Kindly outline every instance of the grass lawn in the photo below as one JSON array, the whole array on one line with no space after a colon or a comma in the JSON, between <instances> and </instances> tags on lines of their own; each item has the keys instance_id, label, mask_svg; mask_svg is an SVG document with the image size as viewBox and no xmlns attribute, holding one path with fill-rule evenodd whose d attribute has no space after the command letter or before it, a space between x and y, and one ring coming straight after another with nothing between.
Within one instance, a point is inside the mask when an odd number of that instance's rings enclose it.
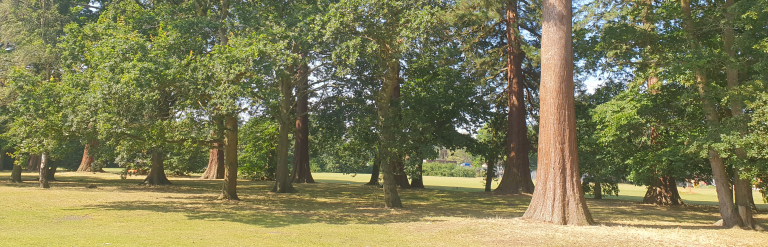
<instances>
[{"instance_id":1,"label":"grass lawn","mask_svg":"<svg viewBox=\"0 0 768 247\"><path fill-rule=\"evenodd\" d=\"M24 184L13 184L4 179L0 183L0 246L261 246L289 245L298 246L425 246L596 245L705 245L764 245L768 240L768 233L729 229L718 229L712 225L719 217L714 202L714 189L697 189L682 195L688 205L680 207L658 207L636 203L644 193L644 188L622 184L619 200L588 200L589 207L598 225L585 227L558 226L516 219L523 214L530 200L530 196L496 196L482 192L481 179L425 177L426 190L400 190L406 209L391 210L383 208L383 195L379 188L361 185L369 179L368 174L349 175L320 173L314 174L318 184L297 184L298 194L277 194L268 192L274 182L240 181L237 189L242 202L216 201L222 181L206 181L187 178L171 178L172 186L150 187L137 185L143 178L132 177L123 181L114 173L89 173L59 172L51 189L38 189L34 182L36 174L24 173ZM759 213L756 217L760 224L768 224L768 216ZM0 178L9 178L10 171L0 171ZM97 185L96 189L87 189L87 185Z\"/></svg>"}]
</instances>

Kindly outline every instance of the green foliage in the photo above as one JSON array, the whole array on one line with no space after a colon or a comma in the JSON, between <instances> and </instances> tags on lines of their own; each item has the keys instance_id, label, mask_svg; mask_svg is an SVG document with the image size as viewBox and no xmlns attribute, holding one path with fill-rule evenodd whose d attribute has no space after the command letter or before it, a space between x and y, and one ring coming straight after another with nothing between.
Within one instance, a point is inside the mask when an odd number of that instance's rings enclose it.
<instances>
[{"instance_id":1,"label":"green foliage","mask_svg":"<svg viewBox=\"0 0 768 247\"><path fill-rule=\"evenodd\" d=\"M275 170L277 163L277 151L276 153L278 134L278 124L268 118L256 117L251 117L239 130L239 149L238 156L239 166L238 171L240 177L256 180L273 180L275 177Z\"/></svg>"},{"instance_id":2,"label":"green foliage","mask_svg":"<svg viewBox=\"0 0 768 247\"><path fill-rule=\"evenodd\" d=\"M433 162L431 163L423 163L423 175L426 176L456 177L476 177L476 172L474 168L460 166L456 164L438 163Z\"/></svg>"}]
</instances>

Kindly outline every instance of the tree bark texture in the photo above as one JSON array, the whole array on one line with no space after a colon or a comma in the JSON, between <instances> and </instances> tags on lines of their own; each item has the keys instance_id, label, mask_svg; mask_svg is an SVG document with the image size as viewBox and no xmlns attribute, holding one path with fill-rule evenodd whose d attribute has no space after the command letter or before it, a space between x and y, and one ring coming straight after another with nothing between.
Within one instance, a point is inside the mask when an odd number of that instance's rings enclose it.
<instances>
[{"instance_id":1,"label":"tree bark texture","mask_svg":"<svg viewBox=\"0 0 768 247\"><path fill-rule=\"evenodd\" d=\"M679 194L677 187L676 182L674 178L670 176L662 176L652 180L643 199L643 203L648 204L652 204L666 206L675 206L684 204Z\"/></svg>"},{"instance_id":2,"label":"tree bark texture","mask_svg":"<svg viewBox=\"0 0 768 247\"><path fill-rule=\"evenodd\" d=\"M41 162L41 155L37 154L30 154L29 157L29 159L27 167L27 171L30 172L35 172L39 171L40 166Z\"/></svg>"},{"instance_id":3,"label":"tree bark texture","mask_svg":"<svg viewBox=\"0 0 768 247\"><path fill-rule=\"evenodd\" d=\"M491 190L493 179L496 175L495 174L495 160L492 159L487 161L486 175L485 184L485 191L487 192L491 192Z\"/></svg>"},{"instance_id":4,"label":"tree bark texture","mask_svg":"<svg viewBox=\"0 0 768 247\"><path fill-rule=\"evenodd\" d=\"M394 140L393 122L397 120L391 116L391 105L393 98L393 94L399 82L399 61L391 56L387 46L383 46L383 60L387 63L384 73L382 85L377 98L377 112L380 135L380 146L379 150L380 168L383 175L383 187L385 206L389 208L402 208L402 203L397 191L397 185L395 179L395 168L397 161L397 155L393 152L395 139Z\"/></svg>"},{"instance_id":5,"label":"tree bark texture","mask_svg":"<svg viewBox=\"0 0 768 247\"><path fill-rule=\"evenodd\" d=\"M380 160L378 155L375 155L373 162L372 171L372 173L369 182L365 184L367 185L379 185L380 167L381 160Z\"/></svg>"},{"instance_id":6,"label":"tree bark texture","mask_svg":"<svg viewBox=\"0 0 768 247\"><path fill-rule=\"evenodd\" d=\"M731 191L731 187L722 157L719 154L714 148L710 147L708 152L709 158L717 193L720 213L723 220L723 227L730 228L737 226L742 226L742 220L735 209ZM714 104L709 98L708 82L705 74L703 70L695 67L694 72L696 83L707 125L711 127L716 126L719 122L719 117ZM683 27L687 33L693 49L699 49L699 45L696 39L694 23L692 15L691 4L691 0L681 0L682 11L684 16Z\"/></svg>"},{"instance_id":7,"label":"tree bark texture","mask_svg":"<svg viewBox=\"0 0 768 247\"><path fill-rule=\"evenodd\" d=\"M547 222L563 225L589 225L594 223L584 198L578 167L578 156L576 142L576 128L574 99L572 33L572 5L570 0L545 0L543 3L542 58L541 100L537 180L537 186L529 206L524 215L524 219Z\"/></svg>"},{"instance_id":8,"label":"tree bark texture","mask_svg":"<svg viewBox=\"0 0 768 247\"><path fill-rule=\"evenodd\" d=\"M410 185L412 189L423 189L425 188L423 182L423 159L418 158L417 162L418 162L416 166L416 175L412 176L411 183Z\"/></svg>"},{"instance_id":9,"label":"tree bark texture","mask_svg":"<svg viewBox=\"0 0 768 247\"><path fill-rule=\"evenodd\" d=\"M723 23L723 36L724 50L732 61L726 62L726 73L727 87L730 94L729 101L731 108L732 117L739 118L743 115L743 105L742 100L738 93L739 84L739 71L735 62L737 56L733 46L735 36L733 29L734 13L729 10L736 0L725 0L725 11L724 16L726 20ZM752 187L749 179L741 179L740 174L744 173L743 168L734 167L734 195L738 213L742 220L743 226L754 229L755 225L751 208L753 198L751 192ZM746 151L742 148L737 147L735 151L737 158L741 160L748 160ZM746 128L739 126L739 131L742 135L746 133Z\"/></svg>"},{"instance_id":10,"label":"tree bark texture","mask_svg":"<svg viewBox=\"0 0 768 247\"><path fill-rule=\"evenodd\" d=\"M225 155L224 153L225 145L221 143L214 143L209 155L209 162L207 167L204 173L201 177L201 179L223 179L225 175ZM225 130L224 125L224 117L217 115L218 116L213 116L214 128L213 134L215 139L222 140L224 139L224 134Z\"/></svg>"},{"instance_id":11,"label":"tree bark texture","mask_svg":"<svg viewBox=\"0 0 768 247\"><path fill-rule=\"evenodd\" d=\"M225 199L228 200L239 200L237 192L238 158L238 118L236 114L227 114L224 119L225 135L225 141L224 160L225 172L224 181L222 189L222 193L219 198L221 200Z\"/></svg>"},{"instance_id":12,"label":"tree bark texture","mask_svg":"<svg viewBox=\"0 0 768 247\"><path fill-rule=\"evenodd\" d=\"M278 120L279 124L278 141L278 163L276 169L276 182L272 192L283 193L292 193L296 191L292 185L288 164L289 138L289 132L291 129L290 113L292 93L293 88L292 84L292 80L290 76L283 76L280 80L280 87L281 93L280 106Z\"/></svg>"},{"instance_id":13,"label":"tree bark texture","mask_svg":"<svg viewBox=\"0 0 768 247\"><path fill-rule=\"evenodd\" d=\"M11 177L11 181L14 183L20 183L22 182L21 175L22 171L22 167L20 165L16 164L14 164Z\"/></svg>"},{"instance_id":14,"label":"tree bark texture","mask_svg":"<svg viewBox=\"0 0 768 247\"><path fill-rule=\"evenodd\" d=\"M148 175L142 183L143 184L154 186L159 185L170 185L171 183L167 178L164 171L164 155L161 150L157 150L152 152L151 157L151 166L150 171Z\"/></svg>"},{"instance_id":15,"label":"tree bark texture","mask_svg":"<svg viewBox=\"0 0 768 247\"><path fill-rule=\"evenodd\" d=\"M39 178L40 188L50 188L50 186L48 178L48 173L50 172L48 156L45 152L40 155L39 172Z\"/></svg>"},{"instance_id":16,"label":"tree bark texture","mask_svg":"<svg viewBox=\"0 0 768 247\"><path fill-rule=\"evenodd\" d=\"M308 82L309 70L308 64L304 63L299 67L297 89L297 101L295 129L294 159L293 172L292 176L293 182L300 183L315 183L311 173L309 161L309 141L308 100L309 86Z\"/></svg>"},{"instance_id":17,"label":"tree bark texture","mask_svg":"<svg viewBox=\"0 0 768 247\"><path fill-rule=\"evenodd\" d=\"M93 164L95 160L90 154L89 151L90 153L91 148L96 148L99 144L98 140L94 140L86 144L83 152L83 156L81 160L81 162L77 170L77 172L96 172L101 171L101 168L97 168L99 169L95 171L93 169Z\"/></svg>"},{"instance_id":18,"label":"tree bark texture","mask_svg":"<svg viewBox=\"0 0 768 247\"><path fill-rule=\"evenodd\" d=\"M402 158L398 156L397 161L395 165L395 179L398 186L402 189L410 189L411 187L406 172L405 174L405 169L404 162Z\"/></svg>"},{"instance_id":19,"label":"tree bark texture","mask_svg":"<svg viewBox=\"0 0 768 247\"><path fill-rule=\"evenodd\" d=\"M601 182L598 181L594 183L594 199L599 200L600 200L603 198L602 195L602 189Z\"/></svg>"},{"instance_id":20,"label":"tree bark texture","mask_svg":"<svg viewBox=\"0 0 768 247\"><path fill-rule=\"evenodd\" d=\"M506 4L506 15L507 57L507 77L508 85L507 89L508 103L508 121L507 142L505 166L505 172L500 183L495 191L497 193L516 194L521 191L525 193L533 193L534 187L530 174L528 151L527 129L526 118L526 110L524 98L524 84L522 70L522 55L518 33L518 15L517 0L508 0Z\"/></svg>"}]
</instances>

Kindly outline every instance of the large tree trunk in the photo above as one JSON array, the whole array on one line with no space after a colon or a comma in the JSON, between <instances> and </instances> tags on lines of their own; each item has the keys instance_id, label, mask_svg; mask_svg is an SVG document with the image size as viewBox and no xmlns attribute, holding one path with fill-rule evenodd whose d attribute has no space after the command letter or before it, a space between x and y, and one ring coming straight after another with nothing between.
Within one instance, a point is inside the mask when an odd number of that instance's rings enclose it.
<instances>
[{"instance_id":1,"label":"large tree trunk","mask_svg":"<svg viewBox=\"0 0 768 247\"><path fill-rule=\"evenodd\" d=\"M486 176L485 183L485 191L487 192L491 192L491 190L493 179L496 175L495 174L495 160L491 159L492 160L487 160Z\"/></svg>"},{"instance_id":2,"label":"large tree trunk","mask_svg":"<svg viewBox=\"0 0 768 247\"><path fill-rule=\"evenodd\" d=\"M210 149L209 158L209 162L207 167L200 179L223 179L225 175L225 163L224 145L221 143L214 143L213 145L214 147ZM220 140L224 140L223 136L225 131L224 124L224 117L221 115L213 116L214 128L213 135L215 139Z\"/></svg>"},{"instance_id":3,"label":"large tree trunk","mask_svg":"<svg viewBox=\"0 0 768 247\"><path fill-rule=\"evenodd\" d=\"M643 203L647 204L651 204L667 206L671 205L675 206L684 204L678 192L676 182L674 178L670 176L661 176L663 177L656 178L652 180L643 199Z\"/></svg>"},{"instance_id":4,"label":"large tree trunk","mask_svg":"<svg viewBox=\"0 0 768 247\"><path fill-rule=\"evenodd\" d=\"M14 164L12 172L11 179L13 183L20 183L22 182L21 175L22 171L22 167L18 164Z\"/></svg>"},{"instance_id":5,"label":"large tree trunk","mask_svg":"<svg viewBox=\"0 0 768 247\"><path fill-rule=\"evenodd\" d=\"M90 149L98 147L99 143L99 141L97 140L93 140L89 142L91 143L85 145L85 148L83 152L83 156L81 160L81 162L77 170L77 172L97 172L102 171L101 167L95 168L98 170L92 170L94 169L93 164L95 160L90 154Z\"/></svg>"},{"instance_id":6,"label":"large tree trunk","mask_svg":"<svg viewBox=\"0 0 768 247\"><path fill-rule=\"evenodd\" d=\"M522 53L520 49L520 42L518 37L517 8L517 0L508 0L506 4L506 24L507 28L506 33L508 45L507 52L507 77L508 85L507 89L508 103L508 119L507 144L505 166L505 172L500 183L494 192L499 193L505 193L518 194L521 190L525 193L533 193L534 187L530 174L528 151L526 112L524 97L524 88L522 76Z\"/></svg>"},{"instance_id":7,"label":"large tree trunk","mask_svg":"<svg viewBox=\"0 0 768 247\"><path fill-rule=\"evenodd\" d=\"M308 101L309 87L308 83L309 69L307 64L302 64L299 68L298 75L296 119L295 128L294 162L292 178L295 183L315 183L311 173L309 161L309 141L308 137L309 133L308 118Z\"/></svg>"},{"instance_id":8,"label":"large tree trunk","mask_svg":"<svg viewBox=\"0 0 768 247\"><path fill-rule=\"evenodd\" d=\"M29 157L29 159L27 167L27 171L30 172L35 172L39 171L40 166L41 162L41 155L37 154L30 154Z\"/></svg>"},{"instance_id":9,"label":"large tree trunk","mask_svg":"<svg viewBox=\"0 0 768 247\"><path fill-rule=\"evenodd\" d=\"M154 186L159 185L170 185L171 183L167 178L164 171L164 155L161 151L157 150L152 152L151 157L151 166L150 171L148 175L142 183L143 184Z\"/></svg>"},{"instance_id":10,"label":"large tree trunk","mask_svg":"<svg viewBox=\"0 0 768 247\"><path fill-rule=\"evenodd\" d=\"M372 173L369 182L365 184L367 185L379 185L380 167L381 160L380 160L378 155L375 155L374 157L372 169Z\"/></svg>"},{"instance_id":11,"label":"large tree trunk","mask_svg":"<svg viewBox=\"0 0 768 247\"><path fill-rule=\"evenodd\" d=\"M48 177L49 177L48 173L50 172L48 155L46 153L42 153L40 156L39 173L39 179L40 187L43 188L50 188Z\"/></svg>"},{"instance_id":12,"label":"large tree trunk","mask_svg":"<svg viewBox=\"0 0 768 247\"><path fill-rule=\"evenodd\" d=\"M391 111L394 91L399 83L399 61L391 56L387 46L382 46L383 52L386 56L382 59L387 63L387 67L384 73L383 83L376 100L377 107L378 123L380 127L380 142L379 155L381 170L383 173L383 183L384 199L386 207L391 208L398 208L402 207L402 203L397 191L397 185L395 179L395 169L397 161L397 155L391 151L396 141L393 128L396 117L391 117Z\"/></svg>"},{"instance_id":13,"label":"large tree trunk","mask_svg":"<svg viewBox=\"0 0 768 247\"><path fill-rule=\"evenodd\" d=\"M224 125L225 123L225 142L224 159L225 173L222 193L219 198L220 200L224 199L229 200L239 200L236 189L237 185L238 165L238 119L236 114L230 114L225 116Z\"/></svg>"},{"instance_id":14,"label":"large tree trunk","mask_svg":"<svg viewBox=\"0 0 768 247\"><path fill-rule=\"evenodd\" d=\"M278 162L276 170L276 182L272 192L283 193L292 193L296 191L291 182L290 172L288 166L289 136L289 131L291 130L290 121L290 113L292 93L293 88L291 76L283 76L280 80L280 87L281 93L280 106L278 120L279 124L278 143Z\"/></svg>"},{"instance_id":15,"label":"large tree trunk","mask_svg":"<svg viewBox=\"0 0 768 247\"><path fill-rule=\"evenodd\" d=\"M587 206L580 181L576 141L576 127L574 103L572 32L572 6L570 0L545 0L543 4L542 57L541 101L537 180L537 187L523 218L532 220L564 225L590 225L594 222Z\"/></svg>"},{"instance_id":16,"label":"large tree trunk","mask_svg":"<svg viewBox=\"0 0 768 247\"><path fill-rule=\"evenodd\" d=\"M723 226L727 228L738 226L742 226L742 221L734 207L730 184L723 160L718 153L713 147L709 147L709 158L717 193L720 213L723 219ZM707 124L713 126L719 124L719 117L714 104L710 100L708 95L709 91L707 78L703 70L695 67L694 71L698 92L700 97ZM684 16L683 27L687 34L692 46L692 50L699 49L699 45L696 38L693 18L691 12L691 0L681 0L682 11Z\"/></svg>"},{"instance_id":17,"label":"large tree trunk","mask_svg":"<svg viewBox=\"0 0 768 247\"><path fill-rule=\"evenodd\" d=\"M752 187L750 181L741 178L740 174L744 173L743 168L734 167L735 172L734 177L734 192L738 213L742 220L743 226L753 229L756 225L752 215L751 206L752 197L751 190ZM726 62L726 71L727 87L731 94L729 96L729 102L731 106L731 113L734 118L740 118L743 114L743 104L737 92L739 85L738 77L739 73L737 65L732 61ZM734 0L725 0L725 11L724 16L726 20L723 25L723 34L724 50L728 55L731 60L737 59L735 50L733 48L733 44L735 36L733 30L734 13L728 9L734 4ZM738 159L743 160L747 160L747 152L742 148L736 148L736 154ZM738 126L739 130L743 135L746 131L744 126Z\"/></svg>"},{"instance_id":18,"label":"large tree trunk","mask_svg":"<svg viewBox=\"0 0 768 247\"><path fill-rule=\"evenodd\" d=\"M423 163L423 159L419 158L417 161L416 169L416 173L413 177L412 175L412 180L410 185L412 189L423 189L425 188L423 182L423 169L422 171Z\"/></svg>"}]
</instances>

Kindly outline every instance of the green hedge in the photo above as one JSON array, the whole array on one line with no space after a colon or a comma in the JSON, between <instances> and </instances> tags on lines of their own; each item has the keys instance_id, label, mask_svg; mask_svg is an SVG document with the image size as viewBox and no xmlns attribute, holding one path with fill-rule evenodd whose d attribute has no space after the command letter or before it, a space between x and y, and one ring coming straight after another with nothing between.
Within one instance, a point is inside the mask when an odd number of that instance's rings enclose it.
<instances>
[{"instance_id":1,"label":"green hedge","mask_svg":"<svg viewBox=\"0 0 768 247\"><path fill-rule=\"evenodd\" d=\"M476 173L474 168L464 167L460 166L456 164L434 163L423 163L423 176L431 176L454 177L475 177Z\"/></svg>"}]
</instances>

